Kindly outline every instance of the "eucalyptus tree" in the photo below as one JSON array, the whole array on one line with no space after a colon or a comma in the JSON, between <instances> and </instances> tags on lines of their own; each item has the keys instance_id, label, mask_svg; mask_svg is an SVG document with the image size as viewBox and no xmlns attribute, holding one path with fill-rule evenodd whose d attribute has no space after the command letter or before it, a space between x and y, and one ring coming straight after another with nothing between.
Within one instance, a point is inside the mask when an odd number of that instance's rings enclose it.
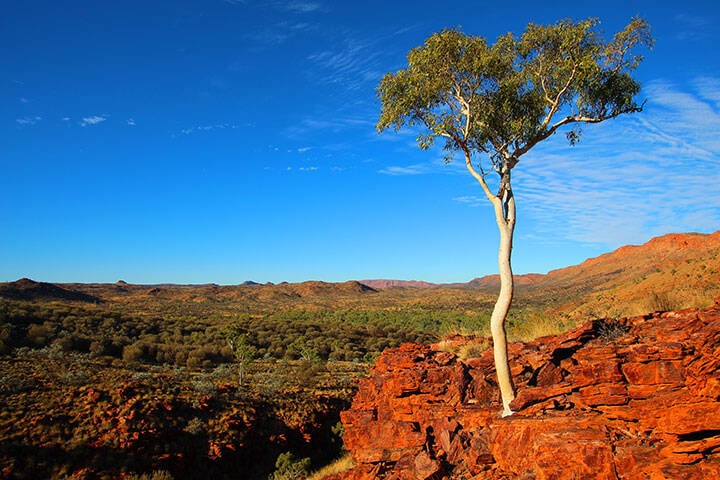
<instances>
[{"instance_id":1,"label":"eucalyptus tree","mask_svg":"<svg viewBox=\"0 0 720 480\"><path fill-rule=\"evenodd\" d=\"M238 373L238 384L242 385L248 369L254 360L257 352L256 348L251 344L249 335L240 324L231 324L224 328L224 334L230 348L237 363Z\"/></svg>"},{"instance_id":2,"label":"eucalyptus tree","mask_svg":"<svg viewBox=\"0 0 720 480\"><path fill-rule=\"evenodd\" d=\"M411 50L407 57L407 68L383 76L378 89L381 111L377 127L379 133L393 126L396 131L404 127L419 129L417 144L422 149L429 149L437 139L442 141L446 162L459 155L493 207L500 237L498 258L501 287L491 318L495 363L503 404L503 416L513 414L510 405L515 395L508 362L505 321L513 296L511 254L516 216L516 203L511 184L511 172L527 152L559 131L563 131L571 145L580 140L581 124L602 122L624 114L642 111L642 105L635 100L641 85L630 75L643 58L635 53L638 47L651 47L653 42L648 23L640 18L633 18L626 27L606 41L598 30L599 20L591 18L583 21L563 20L548 26L529 24L519 39L510 33L500 36L492 46L482 37L467 35L454 28L429 36L423 45Z\"/></svg>"}]
</instances>

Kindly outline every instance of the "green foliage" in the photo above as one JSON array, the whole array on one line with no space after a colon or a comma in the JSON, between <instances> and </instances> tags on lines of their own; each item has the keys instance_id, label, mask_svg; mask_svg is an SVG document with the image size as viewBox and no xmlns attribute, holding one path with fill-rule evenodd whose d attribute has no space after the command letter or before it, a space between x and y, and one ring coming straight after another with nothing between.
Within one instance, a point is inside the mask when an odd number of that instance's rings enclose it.
<instances>
[{"instance_id":1,"label":"green foliage","mask_svg":"<svg viewBox=\"0 0 720 480\"><path fill-rule=\"evenodd\" d=\"M474 153L486 153L494 170L500 174L512 169L522 155L563 126L581 123L594 123L642 109L633 99L641 87L629 74L643 58L631 52L638 46L652 46L648 23L641 19L634 19L610 41L603 41L594 29L599 23L595 18L577 22L566 20L547 26L530 25L518 40L511 33L500 37L490 46L483 37L470 36L452 28L428 37L424 45L409 51L407 68L384 76L378 88L382 108L377 127L379 131L419 125L426 130L418 138L419 148L428 149L438 137L443 139L448 161L457 151L463 153L468 161ZM568 136L572 144L579 139L579 130L575 129ZM480 176L486 175L480 164Z\"/></svg>"},{"instance_id":2,"label":"green foliage","mask_svg":"<svg viewBox=\"0 0 720 480\"><path fill-rule=\"evenodd\" d=\"M232 361L248 370L255 359L303 359L311 361L371 361L383 350L408 342L435 342L442 334L471 330L481 331L485 329L487 305L484 301L467 301L466 297L477 297L477 293L467 294L461 290L451 293L444 293L435 299L423 295L423 304L413 297L409 305L390 308L364 307L345 309L282 309L262 315L225 314L224 309L239 310L238 304L209 304L194 312L195 304L187 304L183 312L175 304L143 303L143 312L133 312L132 305L111 303L87 306L3 301L4 323L0 325L0 352L11 353L13 349L28 347L34 349L51 346L60 350L56 353L81 353L103 362L119 361L128 365L173 365L195 369L209 370ZM393 294L402 297L407 294L400 291Z\"/></svg>"},{"instance_id":3,"label":"green foliage","mask_svg":"<svg viewBox=\"0 0 720 480\"><path fill-rule=\"evenodd\" d=\"M228 326L225 330L225 334L236 362L238 370L238 383L242 385L246 371L255 358L257 349L251 344L248 333L244 331L242 325L236 323Z\"/></svg>"},{"instance_id":4,"label":"green foliage","mask_svg":"<svg viewBox=\"0 0 720 480\"><path fill-rule=\"evenodd\" d=\"M153 472L149 474L133 475L127 476L127 480L173 480L173 476L168 472L163 470L159 470Z\"/></svg>"},{"instance_id":5,"label":"green foliage","mask_svg":"<svg viewBox=\"0 0 720 480\"><path fill-rule=\"evenodd\" d=\"M310 362L318 362L320 358L317 351L309 345L305 335L299 335L287 348L287 352L297 358Z\"/></svg>"},{"instance_id":6,"label":"green foliage","mask_svg":"<svg viewBox=\"0 0 720 480\"><path fill-rule=\"evenodd\" d=\"M311 461L310 458L297 459L292 452L286 452L279 455L275 463L276 471L270 475L269 480L294 480L308 476Z\"/></svg>"}]
</instances>

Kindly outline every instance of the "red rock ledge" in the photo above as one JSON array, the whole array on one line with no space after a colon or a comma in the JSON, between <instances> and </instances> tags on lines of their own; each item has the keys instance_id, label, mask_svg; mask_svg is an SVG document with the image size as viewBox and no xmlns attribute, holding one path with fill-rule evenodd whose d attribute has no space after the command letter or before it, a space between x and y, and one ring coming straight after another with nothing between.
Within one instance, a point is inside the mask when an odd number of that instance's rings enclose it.
<instances>
[{"instance_id":1,"label":"red rock ledge","mask_svg":"<svg viewBox=\"0 0 720 480\"><path fill-rule=\"evenodd\" d=\"M720 479L720 298L713 307L645 315L611 322L590 321L563 335L510 345L510 361L519 394L513 404L514 416L499 418L501 408L491 351L476 359L462 361L453 354L413 343L382 353L370 377L362 380L351 408L342 414L345 444L356 464L352 470L332 477L336 480L387 479L614 479Z\"/></svg>"}]
</instances>

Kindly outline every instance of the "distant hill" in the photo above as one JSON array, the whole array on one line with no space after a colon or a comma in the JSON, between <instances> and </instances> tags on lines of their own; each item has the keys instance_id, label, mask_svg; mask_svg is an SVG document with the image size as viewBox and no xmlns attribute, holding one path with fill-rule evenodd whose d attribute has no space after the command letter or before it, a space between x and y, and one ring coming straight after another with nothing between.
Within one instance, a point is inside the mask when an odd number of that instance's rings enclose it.
<instances>
[{"instance_id":1,"label":"distant hill","mask_svg":"<svg viewBox=\"0 0 720 480\"><path fill-rule=\"evenodd\" d=\"M708 305L720 292L720 231L710 234L691 233L666 235L654 238L642 245L621 247L614 251L585 261L577 265L554 270L546 274L515 275L516 302L528 302L549 307L556 313L563 313L574 318L587 316L596 317L640 314L647 311L665 310ZM418 281L366 280L361 282L378 289L405 287L443 289L467 289L490 294L497 292L500 283L498 275L489 275L464 283L436 284Z\"/></svg>"},{"instance_id":2,"label":"distant hill","mask_svg":"<svg viewBox=\"0 0 720 480\"><path fill-rule=\"evenodd\" d=\"M635 281L640 276L661 273L664 268L676 277L680 268L687 277L688 271L680 264L700 264L701 271L694 274L709 278L716 274L720 266L718 252L720 252L720 231L710 234L691 233L679 234L670 234L654 238L640 246L623 246L612 252L588 259L580 264L551 271L547 274L534 273L514 275L515 287L532 290L561 287L575 290L622 284ZM487 290L500 288L499 275L493 274L473 279L468 282L461 282L440 284L414 280L394 280L388 279L362 280L359 282L377 289L396 287L431 288L466 288ZM671 282L666 278L656 277L644 287L658 287L663 283L671 283L676 286L677 278ZM676 274L671 273L674 268Z\"/></svg>"},{"instance_id":3,"label":"distant hill","mask_svg":"<svg viewBox=\"0 0 720 480\"><path fill-rule=\"evenodd\" d=\"M516 293L513 306L540 309L546 314L574 319L636 315L651 311L708 306L720 293L720 231L710 234L689 233L664 235L639 246L626 246L575 265L542 274L515 275ZM85 302L118 302L135 305L140 312L152 302L166 304L181 302L200 305L222 303L230 311L244 311L252 313L266 313L289 308L313 310L318 309L369 308L374 309L415 308L435 310L461 309L466 311L491 308L499 287L499 276L489 275L465 283L437 284L416 280L367 280L338 283L311 281L297 283L261 284L254 282L225 286L213 284L195 285L136 285L121 281L111 284L66 284L56 285L24 279L15 282L0 284L0 297L18 300L63 300Z\"/></svg>"},{"instance_id":4,"label":"distant hill","mask_svg":"<svg viewBox=\"0 0 720 480\"><path fill-rule=\"evenodd\" d=\"M322 309L326 310L348 306L365 305L367 296L379 292L373 288L356 281L333 283L318 281L309 281L297 283L261 284L254 282L246 282L240 285L221 285L213 284L191 285L166 284L140 285L120 281L110 284L84 283L53 284L36 282L29 279L23 279L15 282L0 283L0 298L27 301L38 301L59 300L85 302L105 302L123 304L130 308L133 304L138 311L146 310L149 305L166 305L182 303L180 308L189 309L191 305L222 304L230 311L244 311L256 313L267 313L288 308L315 310Z\"/></svg>"},{"instance_id":5,"label":"distant hill","mask_svg":"<svg viewBox=\"0 0 720 480\"><path fill-rule=\"evenodd\" d=\"M99 303L101 300L97 297L73 290L64 288L50 283L38 282L25 278L14 282L4 283L0 283L0 297L14 300L33 301L39 300L48 301L58 300L59 301L66 301L94 303Z\"/></svg>"},{"instance_id":6,"label":"distant hill","mask_svg":"<svg viewBox=\"0 0 720 480\"><path fill-rule=\"evenodd\" d=\"M526 287L526 293L557 300L563 297L575 297L581 300L580 305L559 308L563 311L594 316L632 315L655 310L671 310L707 304L720 293L720 231L710 234L689 233L685 234L670 234L654 238L642 245L622 247L612 252L585 261L578 265L552 271Z\"/></svg>"},{"instance_id":7,"label":"distant hill","mask_svg":"<svg viewBox=\"0 0 720 480\"><path fill-rule=\"evenodd\" d=\"M500 285L500 278L498 274L494 274L487 276L476 278L467 283L453 284L448 284L445 286L452 286L465 288L488 289L497 289ZM534 284L535 283L544 279L546 275L532 273L530 274L514 275L514 282L516 287Z\"/></svg>"},{"instance_id":8,"label":"distant hill","mask_svg":"<svg viewBox=\"0 0 720 480\"><path fill-rule=\"evenodd\" d=\"M412 280L399 280L377 279L374 280L360 280L359 282L374 289L382 289L396 287L407 288L405 287L420 288L433 288L438 287L441 285L424 281Z\"/></svg>"}]
</instances>

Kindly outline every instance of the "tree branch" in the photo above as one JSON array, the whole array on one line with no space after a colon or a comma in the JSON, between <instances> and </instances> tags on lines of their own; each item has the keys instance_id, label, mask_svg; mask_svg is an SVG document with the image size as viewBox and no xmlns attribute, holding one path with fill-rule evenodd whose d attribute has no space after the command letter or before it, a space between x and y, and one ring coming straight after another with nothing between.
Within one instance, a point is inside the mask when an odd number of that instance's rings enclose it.
<instances>
[{"instance_id":1,"label":"tree branch","mask_svg":"<svg viewBox=\"0 0 720 480\"><path fill-rule=\"evenodd\" d=\"M542 122L539 129L542 131L548 126L553 117L557 112L561 104L561 99L564 94L568 91L575 77L577 70L577 63L575 63L572 70L570 75L563 88L559 91L554 100L549 99L546 92L546 97L551 103L550 109L545 117ZM544 80L542 77L540 82L544 84Z\"/></svg>"},{"instance_id":2,"label":"tree branch","mask_svg":"<svg viewBox=\"0 0 720 480\"><path fill-rule=\"evenodd\" d=\"M472 164L470 152L468 148L464 145L462 145L462 149L465 157L465 163L468 170L471 174L480 184L487 198L493 203L494 203L498 200L496 196L492 194L486 181L484 174L479 173Z\"/></svg>"},{"instance_id":3,"label":"tree branch","mask_svg":"<svg viewBox=\"0 0 720 480\"><path fill-rule=\"evenodd\" d=\"M526 143L526 145L518 149L514 152L514 156L518 159L538 143L546 139L555 133L562 126L573 123L599 123L608 119L613 118L621 114L623 112L618 112L612 115L595 117L591 117L580 115L570 115L557 122L550 128L540 133L535 137Z\"/></svg>"}]
</instances>

